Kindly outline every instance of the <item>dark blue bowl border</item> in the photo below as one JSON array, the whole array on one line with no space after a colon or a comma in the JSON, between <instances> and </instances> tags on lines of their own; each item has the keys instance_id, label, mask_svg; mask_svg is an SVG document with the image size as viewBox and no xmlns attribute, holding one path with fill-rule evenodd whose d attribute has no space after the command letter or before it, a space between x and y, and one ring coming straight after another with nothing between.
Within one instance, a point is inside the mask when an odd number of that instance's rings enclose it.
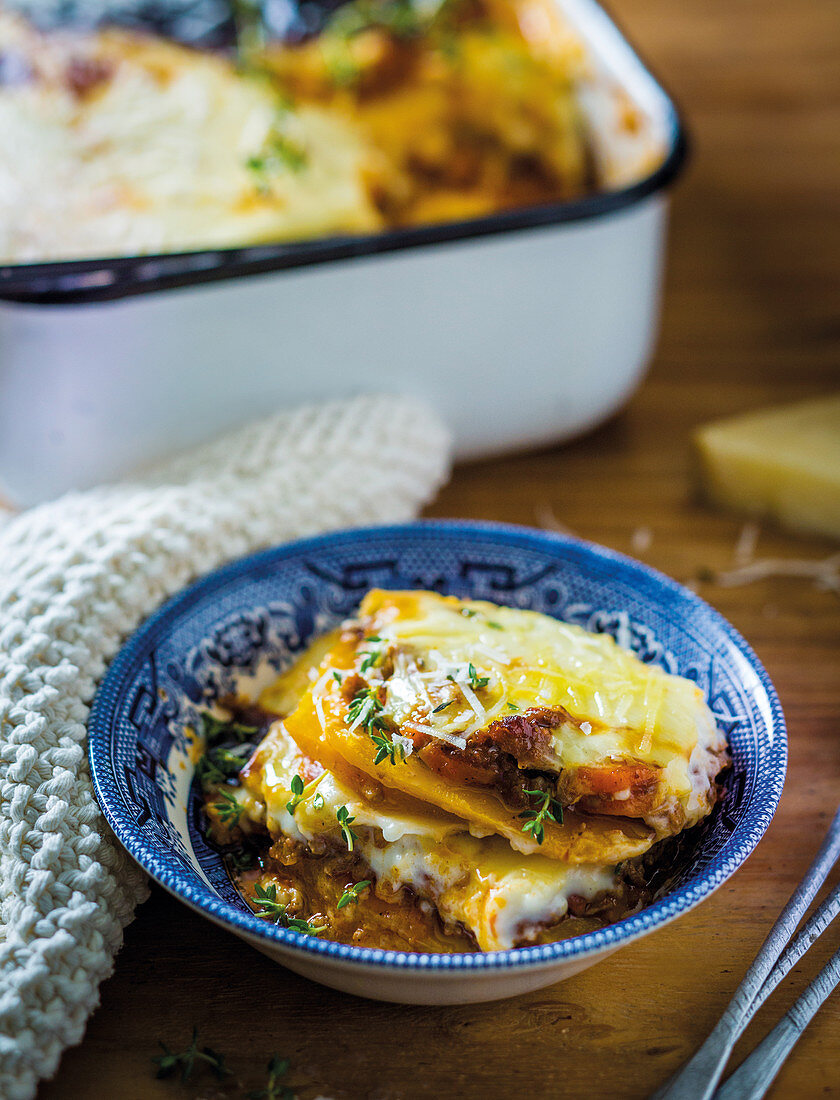
<instances>
[{"instance_id":1,"label":"dark blue bowl border","mask_svg":"<svg viewBox=\"0 0 840 1100\"><path fill-rule=\"evenodd\" d=\"M411 523L342 530L284 544L235 561L207 575L165 602L127 641L110 666L95 696L89 721L89 756L94 791L107 821L128 853L166 890L220 924L253 938L307 955L375 966L428 970L480 970L534 967L615 949L685 913L716 890L746 860L768 828L781 796L787 767L787 734L783 711L772 682L749 644L723 616L697 595L660 572L621 553L584 540L514 525L480 521L424 520ZM126 814L111 804L107 734L119 687L141 651L166 631L171 621L218 586L282 559L314 551L336 542L412 532L424 537L455 533L470 537L496 536L504 544L544 550L564 547L617 567L703 611L710 623L730 641L751 667L767 696L771 708L773 742L769 752L772 781L768 800L734 831L726 846L703 871L638 914L591 933L548 944L503 951L468 954L409 953L351 946L300 934L268 923L227 903L161 862L161 854L141 837Z\"/></svg>"}]
</instances>

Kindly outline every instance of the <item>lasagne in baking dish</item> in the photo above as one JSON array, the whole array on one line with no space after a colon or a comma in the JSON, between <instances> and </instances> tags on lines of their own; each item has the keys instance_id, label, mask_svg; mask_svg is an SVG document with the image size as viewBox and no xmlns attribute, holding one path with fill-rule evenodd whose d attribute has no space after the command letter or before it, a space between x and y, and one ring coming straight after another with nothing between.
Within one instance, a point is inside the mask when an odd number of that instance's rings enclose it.
<instances>
[{"instance_id":1,"label":"lasagne in baking dish","mask_svg":"<svg viewBox=\"0 0 840 1100\"><path fill-rule=\"evenodd\" d=\"M537 613L419 591L371 591L363 600L356 617L313 643L292 668L262 694L257 707L234 708L234 720L208 719L209 748L199 767L211 837L227 852L239 889L257 913L298 930L360 945L423 951L496 950L552 939L623 915L646 903L656 869L674 838L709 815L718 795L717 777L727 762L726 744L699 689L690 681L643 662L606 637ZM264 734L253 752L247 745L259 728Z\"/></svg>"},{"instance_id":2,"label":"lasagne in baking dish","mask_svg":"<svg viewBox=\"0 0 840 1100\"><path fill-rule=\"evenodd\" d=\"M354 0L339 7L318 34L296 44L253 42L236 56L196 49L130 29L42 30L0 8L0 263L155 253L226 247L467 219L522 205L574 198L611 182L599 167L579 100L578 89L587 72L583 49L549 0ZM630 135L642 127L642 115L623 102L621 128Z\"/></svg>"}]
</instances>

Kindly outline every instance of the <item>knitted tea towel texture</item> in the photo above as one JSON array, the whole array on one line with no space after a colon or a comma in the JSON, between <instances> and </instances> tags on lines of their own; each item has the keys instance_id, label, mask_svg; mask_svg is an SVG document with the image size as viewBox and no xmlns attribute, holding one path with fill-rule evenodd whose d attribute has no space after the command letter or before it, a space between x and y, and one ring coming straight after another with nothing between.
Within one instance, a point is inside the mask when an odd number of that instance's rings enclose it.
<instances>
[{"instance_id":1,"label":"knitted tea towel texture","mask_svg":"<svg viewBox=\"0 0 840 1100\"><path fill-rule=\"evenodd\" d=\"M85 725L95 686L126 635L167 597L199 575L235 557L278 542L335 528L411 518L442 482L448 468L448 438L428 408L405 399L378 397L306 408L272 418L188 454L136 480L69 496L0 524L0 1098L26 1100L34 1094L39 1079L55 1072L63 1048L79 1042L136 906L147 894L144 876L117 845L98 810L88 773Z\"/></svg>"}]
</instances>

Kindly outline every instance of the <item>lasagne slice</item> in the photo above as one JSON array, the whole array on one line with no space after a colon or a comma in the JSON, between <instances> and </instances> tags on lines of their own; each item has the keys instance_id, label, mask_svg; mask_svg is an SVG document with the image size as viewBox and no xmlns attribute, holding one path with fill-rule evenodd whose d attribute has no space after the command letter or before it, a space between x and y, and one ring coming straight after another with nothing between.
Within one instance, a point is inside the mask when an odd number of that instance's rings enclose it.
<instances>
[{"instance_id":1,"label":"lasagne slice","mask_svg":"<svg viewBox=\"0 0 840 1100\"><path fill-rule=\"evenodd\" d=\"M243 773L235 795L242 809L236 829L268 838L268 848L259 866L238 876L238 885L258 913L269 896L296 920L336 940L402 949L447 951L506 949L562 934L566 919L627 911L641 896L627 867L593 864L570 864L540 855L521 856L500 836L477 838L466 832L464 823L433 807L411 802L370 779L363 792L303 753L280 720L274 724ZM217 837L230 840L216 816L211 797L208 809Z\"/></svg>"},{"instance_id":2,"label":"lasagne slice","mask_svg":"<svg viewBox=\"0 0 840 1100\"><path fill-rule=\"evenodd\" d=\"M292 709L289 691L290 678L302 688L300 665L262 696L264 708L287 715L286 727L303 751L332 769L350 766L380 783L467 821L475 833L499 833L517 850L578 862L619 860L642 854L656 840L679 832L707 815L716 797L715 777L727 761L725 743L696 684L642 662L605 635L596 635L541 614L424 592L373 591L364 599L358 615L317 654L321 662L307 673L311 681Z\"/></svg>"}]
</instances>

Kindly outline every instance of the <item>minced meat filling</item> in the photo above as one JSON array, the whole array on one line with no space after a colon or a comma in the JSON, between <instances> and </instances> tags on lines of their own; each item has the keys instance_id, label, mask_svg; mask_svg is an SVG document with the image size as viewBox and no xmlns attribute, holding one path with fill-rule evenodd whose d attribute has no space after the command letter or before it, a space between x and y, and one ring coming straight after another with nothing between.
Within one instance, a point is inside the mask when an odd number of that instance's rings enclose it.
<instances>
[{"instance_id":1,"label":"minced meat filling","mask_svg":"<svg viewBox=\"0 0 840 1100\"><path fill-rule=\"evenodd\" d=\"M527 791L549 793L565 807L574 806L585 813L604 813L616 816L641 816L654 812L659 800L660 768L637 761L609 761L601 765L568 769L562 772L541 770L553 763L550 731L568 718L564 711L534 708L521 715L513 715L494 721L463 748L427 740L417 754L431 770L452 781L495 789L511 809L522 809L532 804Z\"/></svg>"},{"instance_id":2,"label":"minced meat filling","mask_svg":"<svg viewBox=\"0 0 840 1100\"><path fill-rule=\"evenodd\" d=\"M538 790L554 793L558 777L519 767L515 758L492 741L470 741L463 750L445 743L433 742L419 751L419 758L431 769L445 778L473 786L490 787L497 791L508 806L515 809L527 808L531 801L525 790Z\"/></svg>"}]
</instances>

